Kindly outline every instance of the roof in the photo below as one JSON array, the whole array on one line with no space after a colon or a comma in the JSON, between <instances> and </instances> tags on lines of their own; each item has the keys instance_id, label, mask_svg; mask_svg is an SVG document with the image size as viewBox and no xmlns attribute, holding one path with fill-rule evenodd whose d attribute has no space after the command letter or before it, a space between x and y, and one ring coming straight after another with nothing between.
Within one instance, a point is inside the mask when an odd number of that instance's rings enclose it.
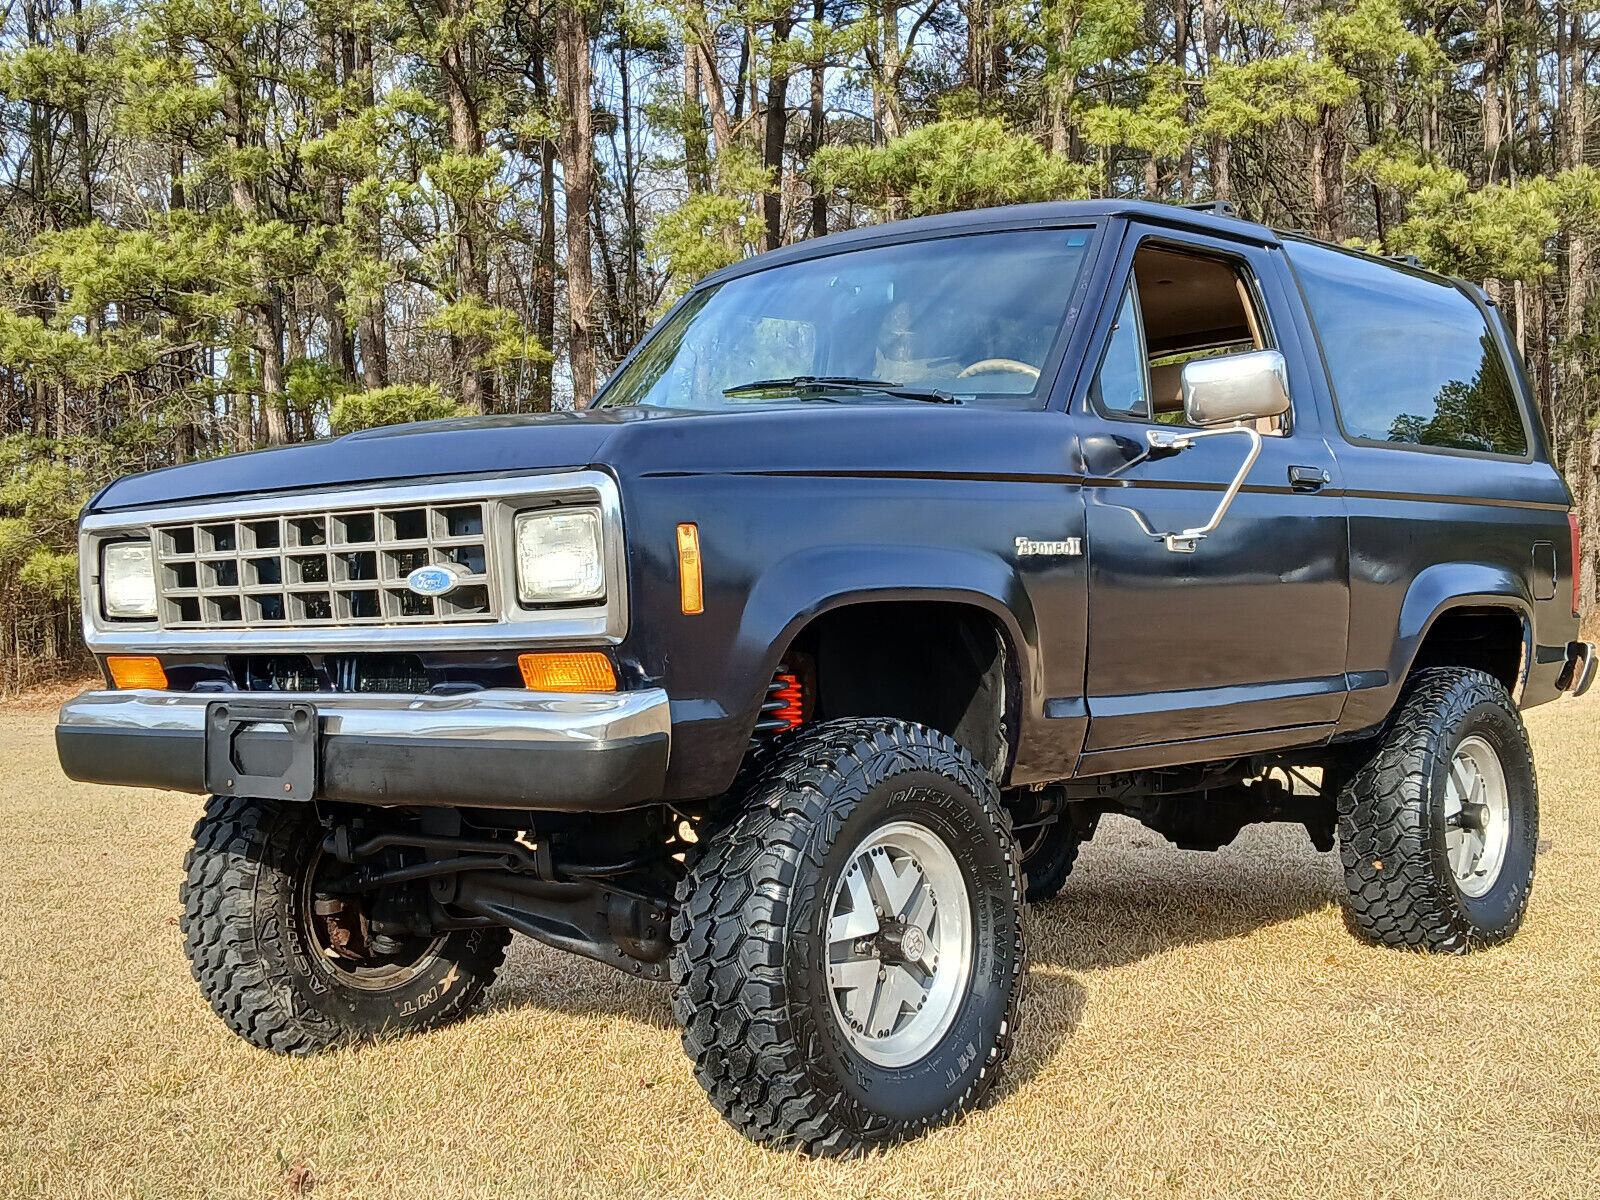
<instances>
[{"instance_id":1,"label":"roof","mask_svg":"<svg viewBox=\"0 0 1600 1200\"><path fill-rule=\"evenodd\" d=\"M1218 213L1205 206L1195 207L1132 199L1110 199L1036 203L969 210L877 224L806 240L748 258L704 277L695 286L710 285L777 266L850 250L914 239L983 231L988 232L1102 222L1112 218L1137 219L1147 223L1250 241L1259 245L1277 246L1288 240L1308 243L1360 257L1379 265L1461 286L1463 281L1425 268L1411 256L1381 256L1326 241L1298 231L1279 231L1235 215Z\"/></svg>"},{"instance_id":2,"label":"roof","mask_svg":"<svg viewBox=\"0 0 1600 1200\"><path fill-rule=\"evenodd\" d=\"M872 225L803 241L749 258L709 275L700 283L710 284L784 264L870 246L917 238L983 231L1036 228L1069 223L1095 223L1114 218L1129 218L1269 245L1279 245L1279 235L1267 227L1241 218L1183 206L1131 199L1050 202L977 209Z\"/></svg>"}]
</instances>

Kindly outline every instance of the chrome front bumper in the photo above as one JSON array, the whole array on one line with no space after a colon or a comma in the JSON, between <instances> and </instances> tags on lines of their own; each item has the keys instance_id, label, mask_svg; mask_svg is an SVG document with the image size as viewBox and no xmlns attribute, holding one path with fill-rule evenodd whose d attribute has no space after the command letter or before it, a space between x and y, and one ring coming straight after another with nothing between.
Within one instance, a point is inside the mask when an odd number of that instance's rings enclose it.
<instances>
[{"instance_id":1,"label":"chrome front bumper","mask_svg":"<svg viewBox=\"0 0 1600 1200\"><path fill-rule=\"evenodd\" d=\"M72 779L202 793L224 790L228 781L207 778L208 707L216 705L309 704L317 710L314 746L316 799L384 805L435 805L599 812L634 807L660 797L671 748L668 695L661 689L613 693L562 694L496 689L451 696L306 693L171 693L155 691L95 691L82 694L62 707L56 733L61 766ZM270 764L291 735L264 727L240 734L241 751Z\"/></svg>"}]
</instances>

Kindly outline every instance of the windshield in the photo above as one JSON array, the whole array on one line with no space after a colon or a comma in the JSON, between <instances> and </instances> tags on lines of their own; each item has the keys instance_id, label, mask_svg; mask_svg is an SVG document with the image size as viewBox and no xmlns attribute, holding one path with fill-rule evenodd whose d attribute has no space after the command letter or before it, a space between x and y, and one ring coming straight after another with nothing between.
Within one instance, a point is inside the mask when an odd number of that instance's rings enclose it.
<instances>
[{"instance_id":1,"label":"windshield","mask_svg":"<svg viewBox=\"0 0 1600 1200\"><path fill-rule=\"evenodd\" d=\"M788 398L843 401L901 398L1043 406L1040 373L1064 328L1068 305L1094 236L1089 229L1046 229L966 235L851 251L759 271L694 293L647 342L601 396L600 407L643 406L686 409L724 409Z\"/></svg>"}]
</instances>

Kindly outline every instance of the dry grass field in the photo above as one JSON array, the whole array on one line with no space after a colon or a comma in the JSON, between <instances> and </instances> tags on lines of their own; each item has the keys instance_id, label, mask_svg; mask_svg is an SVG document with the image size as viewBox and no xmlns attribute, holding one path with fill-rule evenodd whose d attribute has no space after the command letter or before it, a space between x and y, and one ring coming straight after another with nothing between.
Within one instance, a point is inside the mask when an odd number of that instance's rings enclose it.
<instances>
[{"instance_id":1,"label":"dry grass field","mask_svg":"<svg viewBox=\"0 0 1600 1200\"><path fill-rule=\"evenodd\" d=\"M1298 827L1257 827L1219 855L1181 852L1129 822L1107 821L1060 899L1037 911L1029 1001L1019 1049L996 1103L956 1127L859 1163L813 1162L752 1148L723 1126L702 1097L680 1052L666 991L519 940L484 1012L449 1030L302 1062L273 1058L232 1037L197 998L181 951L175 894L197 798L71 785L56 772L47 707L0 711L0 1197L12 1197L598 1197L1264 1197L1600 1198L1600 694L1530 714L1544 790L1544 842L1530 921L1512 944L1461 960L1365 949L1346 936L1337 910L1335 858L1316 854Z\"/></svg>"}]
</instances>

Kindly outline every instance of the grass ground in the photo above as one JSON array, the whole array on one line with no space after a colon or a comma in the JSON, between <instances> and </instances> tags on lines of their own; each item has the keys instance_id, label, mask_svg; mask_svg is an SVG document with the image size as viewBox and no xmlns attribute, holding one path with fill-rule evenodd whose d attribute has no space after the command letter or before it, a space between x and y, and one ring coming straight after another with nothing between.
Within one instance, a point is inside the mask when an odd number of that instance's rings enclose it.
<instances>
[{"instance_id":1,"label":"grass ground","mask_svg":"<svg viewBox=\"0 0 1600 1200\"><path fill-rule=\"evenodd\" d=\"M781 1197L1439 1197L1448 1200L1600 1197L1600 854L1600 693L1529 714L1544 790L1543 847L1529 923L1510 945L1460 960L1367 949L1349 939L1338 916L1336 860L1316 853L1298 827L1256 827L1218 855L1177 851L1133 823L1107 820L1060 899L1037 910L1027 1012L1017 1054L996 1103L957 1126L861 1163L812 1162L753 1148L724 1127L700 1094L680 1052L666 991L519 939L484 1012L448 1030L304 1061L276 1059L231 1036L196 996L181 950L175 893L198 798L68 784L55 768L48 707L0 711L0 1197L276 1197Z\"/></svg>"}]
</instances>

